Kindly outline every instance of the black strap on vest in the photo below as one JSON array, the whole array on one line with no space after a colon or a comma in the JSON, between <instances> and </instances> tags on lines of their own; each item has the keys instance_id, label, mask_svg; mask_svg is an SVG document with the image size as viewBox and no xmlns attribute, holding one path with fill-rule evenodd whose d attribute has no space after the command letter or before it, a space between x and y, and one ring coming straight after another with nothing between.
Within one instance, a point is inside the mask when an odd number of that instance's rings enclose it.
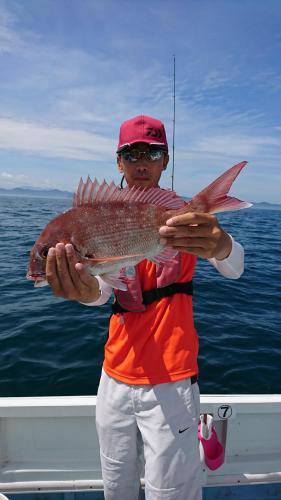
<instances>
[{"instance_id":1,"label":"black strap on vest","mask_svg":"<svg viewBox=\"0 0 281 500\"><path fill-rule=\"evenodd\" d=\"M173 283L167 286L161 288L157 288L142 292L143 304L148 305L155 301L157 301L165 297L171 296L177 293L182 293L188 295L193 295L193 284L192 280L187 282L177 283ZM112 306L112 310L113 314L126 312L130 312L125 309L116 301Z\"/></svg>"}]
</instances>

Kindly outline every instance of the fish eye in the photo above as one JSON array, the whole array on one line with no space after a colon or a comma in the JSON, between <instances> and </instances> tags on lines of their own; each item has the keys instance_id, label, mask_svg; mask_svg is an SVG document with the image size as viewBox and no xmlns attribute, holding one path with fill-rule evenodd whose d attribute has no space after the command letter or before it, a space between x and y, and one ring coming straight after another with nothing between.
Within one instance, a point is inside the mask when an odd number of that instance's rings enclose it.
<instances>
[{"instance_id":1,"label":"fish eye","mask_svg":"<svg viewBox=\"0 0 281 500\"><path fill-rule=\"evenodd\" d=\"M40 256L44 259L47 259L47 257L49 249L46 245L45 248L44 246L40 252Z\"/></svg>"}]
</instances>

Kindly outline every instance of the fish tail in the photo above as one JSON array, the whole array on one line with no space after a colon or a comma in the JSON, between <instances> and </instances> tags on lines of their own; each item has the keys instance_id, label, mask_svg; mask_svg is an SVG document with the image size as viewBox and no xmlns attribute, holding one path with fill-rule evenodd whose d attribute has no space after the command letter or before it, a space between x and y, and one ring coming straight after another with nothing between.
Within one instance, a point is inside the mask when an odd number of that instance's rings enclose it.
<instances>
[{"instance_id":1,"label":"fish tail","mask_svg":"<svg viewBox=\"0 0 281 500\"><path fill-rule=\"evenodd\" d=\"M246 165L248 161L244 161L227 170L210 184L196 195L184 205L183 209L178 210L178 213L185 213L189 211L198 211L210 213L215 213L252 207L252 203L246 202L234 197L228 196L228 193L234 181L241 171Z\"/></svg>"}]
</instances>

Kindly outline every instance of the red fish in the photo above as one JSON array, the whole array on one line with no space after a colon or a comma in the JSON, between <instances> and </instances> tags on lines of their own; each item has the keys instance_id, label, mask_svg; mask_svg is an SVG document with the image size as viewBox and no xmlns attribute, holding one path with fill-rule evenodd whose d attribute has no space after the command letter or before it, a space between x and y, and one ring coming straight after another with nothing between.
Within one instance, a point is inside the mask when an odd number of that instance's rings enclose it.
<instances>
[{"instance_id":1,"label":"red fish","mask_svg":"<svg viewBox=\"0 0 281 500\"><path fill-rule=\"evenodd\" d=\"M135 265L141 261L147 259L156 263L164 263L172 259L178 253L174 249L166 247L160 244L159 228L164 225L168 219L176 215L194 211L213 213L250 207L251 204L229 196L227 194L233 182L247 162L241 162L228 170L189 201L185 202L173 191L164 190L160 188L147 188L137 187L121 189L113 183L109 185L104 181L100 186L96 179L93 183L89 177L85 183L81 179L73 201L73 207L55 218L47 225L37 240L31 251L27 278L35 281L35 286L42 286L47 283L45 279L46 260L49 248L54 246L59 242L72 244L81 263L88 263L92 275L102 275L103 279L116 288L126 289L125 283L119 278L121 269Z\"/></svg>"}]
</instances>

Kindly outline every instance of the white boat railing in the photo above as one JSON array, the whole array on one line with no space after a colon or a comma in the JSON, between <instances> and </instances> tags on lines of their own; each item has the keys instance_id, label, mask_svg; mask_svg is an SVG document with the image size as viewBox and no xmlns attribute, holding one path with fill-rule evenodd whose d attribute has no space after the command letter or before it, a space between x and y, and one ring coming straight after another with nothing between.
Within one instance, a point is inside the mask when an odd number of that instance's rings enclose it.
<instances>
[{"instance_id":1,"label":"white boat railing","mask_svg":"<svg viewBox=\"0 0 281 500\"><path fill-rule=\"evenodd\" d=\"M78 491L103 490L101 474L98 439L95 424L96 397L92 396L0 398L0 491L6 493ZM217 470L211 471L202 464L202 486L217 486L242 484L281 483L281 395L276 395L215 395L201 396L201 412L213 415L217 433L226 450L225 463Z\"/></svg>"}]
</instances>

